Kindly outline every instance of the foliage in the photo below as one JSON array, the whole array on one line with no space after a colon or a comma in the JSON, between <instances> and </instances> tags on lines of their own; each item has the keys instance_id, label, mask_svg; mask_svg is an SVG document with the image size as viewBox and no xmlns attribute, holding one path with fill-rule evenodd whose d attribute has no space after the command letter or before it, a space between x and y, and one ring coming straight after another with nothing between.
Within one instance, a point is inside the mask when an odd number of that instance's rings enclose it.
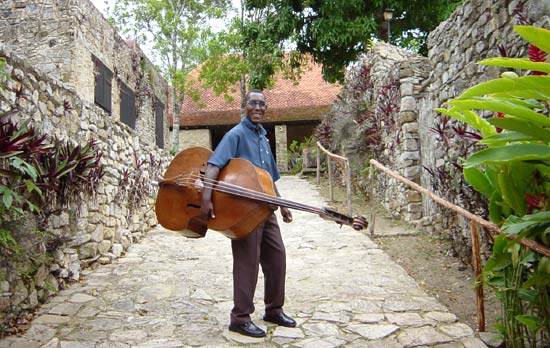
<instances>
[{"instance_id":1,"label":"foliage","mask_svg":"<svg viewBox=\"0 0 550 348\"><path fill-rule=\"evenodd\" d=\"M151 44L155 54L160 60L161 68L174 89L171 100L174 119L174 124L179 124L179 113L183 100L186 95L190 72L206 59L206 46L213 34L207 24L209 19L216 18L222 18L227 7L227 0L188 1L178 0L117 0L112 11L114 17L112 21L124 34L130 34L140 42ZM172 147L176 152L179 147L178 142L178 132L173 132Z\"/></svg>"},{"instance_id":2,"label":"foliage","mask_svg":"<svg viewBox=\"0 0 550 348\"><path fill-rule=\"evenodd\" d=\"M280 17L289 17L272 7L261 8L251 8L248 3L241 2L240 16L234 18L225 31L218 33L216 40L211 41L208 50L209 58L201 65L199 77L203 87L211 88L217 95L223 94L227 101L232 101L235 90L235 84L239 84L241 103L244 107L244 100L247 90L254 89L264 89L273 87L275 74L280 73L283 78L295 81L300 78L302 71L301 67L306 64L306 57L296 52L289 52L282 37L281 31L286 27L281 25Z\"/></svg>"},{"instance_id":3,"label":"foliage","mask_svg":"<svg viewBox=\"0 0 550 348\"><path fill-rule=\"evenodd\" d=\"M315 128L314 133L315 138L320 142L323 147L329 148L333 141L335 115L330 113L325 115L322 120L320 124Z\"/></svg>"},{"instance_id":4,"label":"foliage","mask_svg":"<svg viewBox=\"0 0 550 348\"><path fill-rule=\"evenodd\" d=\"M233 93L236 91L234 86L238 83L242 84L245 83L245 76L249 72L250 68L238 48L241 39L238 31L239 23L234 19L227 30L216 34L216 39L210 42L208 48L209 57L200 67L200 71L197 79L202 83L203 87L211 88L216 95L223 95L228 102L233 102ZM241 86L241 100L244 100L245 90L245 86ZM199 101L197 97L193 99Z\"/></svg>"},{"instance_id":5,"label":"foliage","mask_svg":"<svg viewBox=\"0 0 550 348\"><path fill-rule=\"evenodd\" d=\"M243 32L244 42L252 42L257 39L257 31L253 28L265 27L264 37L274 44L289 42L295 45L295 50L301 54L311 55L317 63L322 64L324 77L327 82L343 81L345 67L351 62L355 61L359 53L364 52L369 41L374 38L386 39L386 23L383 19L384 9L391 7L394 11L394 18L391 23L392 40L404 47L419 48L420 53L427 54L426 42L427 34L443 20L447 18L462 0L445 0L421 2L400 0L388 2L380 1L344 0L336 1L315 1L273 0L269 1L247 0L246 5L250 11L273 11L277 15L263 17L256 21L246 23Z\"/></svg>"},{"instance_id":6,"label":"foliage","mask_svg":"<svg viewBox=\"0 0 550 348\"><path fill-rule=\"evenodd\" d=\"M72 203L76 207L80 206L84 200L93 197L100 180L103 175L103 168L100 163L101 155L92 139L84 146L76 145L43 135L38 134L36 130L26 122L22 124L15 124L11 119L12 113L0 115L0 242L3 247L2 251L10 253L17 252L16 238L12 235L10 227L26 218L31 214L39 218L39 227L43 228L49 216Z\"/></svg>"},{"instance_id":7,"label":"foliage","mask_svg":"<svg viewBox=\"0 0 550 348\"><path fill-rule=\"evenodd\" d=\"M550 63L545 62L545 57L550 50L550 30L528 26L515 26L515 31L530 43L531 59L507 58L494 58L483 60L480 64L528 72L521 78L514 70L502 73L501 78L481 83L467 90L459 97L448 102L451 108L436 110L465 123L479 131L482 137L479 143L487 147L473 154L463 162L465 178L470 185L489 199L489 214L492 221L501 225L504 232L518 238L511 240L502 235L496 237L492 255L484 267L483 280L495 288L503 305L502 324L498 326L505 339L506 347L546 347L550 345L550 263L547 257L527 249L518 243L518 239L529 238L546 247L550 247L550 97ZM494 116L487 119L480 117L473 110L492 112ZM547 52L541 56L540 51Z\"/></svg>"},{"instance_id":8,"label":"foliage","mask_svg":"<svg viewBox=\"0 0 550 348\"><path fill-rule=\"evenodd\" d=\"M342 115L349 118L354 122L353 131L358 134L358 142L352 147L359 151L368 153L369 156L375 155L379 159L385 149L392 149L400 143L397 116L400 108L399 89L399 81L394 78L388 78L386 82L380 85L375 85L371 73L372 67L364 64L356 69L356 75L349 79L349 83L344 93L338 96L337 104L342 104L342 107L334 108L330 113L316 129L315 133L317 138L323 145L332 150L337 150L335 144L339 144L348 134L340 129L338 122Z\"/></svg>"},{"instance_id":9,"label":"foliage","mask_svg":"<svg viewBox=\"0 0 550 348\"><path fill-rule=\"evenodd\" d=\"M5 57L0 57L0 80L2 80L6 75L6 71L5 73L4 67L6 63L6 61ZM0 92L3 88L3 87L1 83L0 86Z\"/></svg>"},{"instance_id":10,"label":"foliage","mask_svg":"<svg viewBox=\"0 0 550 348\"><path fill-rule=\"evenodd\" d=\"M149 154L148 161L134 152L134 167L130 168L124 169L118 184L118 190L114 200L120 203L126 202L128 210L128 218L146 201L145 198L153 194L155 190L150 181L155 180L161 176L161 171L163 167L162 160L157 160L153 153ZM150 173L151 177L147 174Z\"/></svg>"},{"instance_id":11,"label":"foliage","mask_svg":"<svg viewBox=\"0 0 550 348\"><path fill-rule=\"evenodd\" d=\"M304 153L304 149L309 148L313 150L311 153L312 155L316 155L317 148L315 145L315 138L312 134L311 136L305 136L302 142L298 142L297 140L293 140L289 146L289 165L290 173L295 174L299 173L302 170L304 161L303 157Z\"/></svg>"}]
</instances>

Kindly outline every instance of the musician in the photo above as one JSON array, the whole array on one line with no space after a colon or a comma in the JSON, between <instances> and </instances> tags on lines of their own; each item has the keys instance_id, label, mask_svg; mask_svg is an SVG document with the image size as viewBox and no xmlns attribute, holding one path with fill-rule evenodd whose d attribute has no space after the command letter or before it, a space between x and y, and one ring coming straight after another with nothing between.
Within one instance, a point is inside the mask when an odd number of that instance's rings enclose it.
<instances>
[{"instance_id":1,"label":"musician","mask_svg":"<svg viewBox=\"0 0 550 348\"><path fill-rule=\"evenodd\" d=\"M285 295L286 255L276 215L273 213L266 221L262 223L250 234L242 239L235 239L231 241L233 260L233 294L234 306L231 312L229 330L245 335L255 337L263 337L267 333L251 321L251 315L255 309L253 301L258 277L259 265L261 265L265 281L265 291L264 295L265 313L263 320L287 327L295 327L297 322L283 312L283 307ZM252 90L246 94L246 117L226 134L209 159L205 174L205 179L217 180L219 173L232 158L242 158L250 161L256 166L269 172L274 182L278 180L280 176L266 137L266 131L260 123L264 117L267 107L264 93L260 90ZM205 186L202 196L201 209L201 218L206 219L215 219L215 213L212 202L212 189ZM281 214L284 222L288 223L292 221L292 215L288 208L281 207ZM276 186L273 190L280 196Z\"/></svg>"}]
</instances>

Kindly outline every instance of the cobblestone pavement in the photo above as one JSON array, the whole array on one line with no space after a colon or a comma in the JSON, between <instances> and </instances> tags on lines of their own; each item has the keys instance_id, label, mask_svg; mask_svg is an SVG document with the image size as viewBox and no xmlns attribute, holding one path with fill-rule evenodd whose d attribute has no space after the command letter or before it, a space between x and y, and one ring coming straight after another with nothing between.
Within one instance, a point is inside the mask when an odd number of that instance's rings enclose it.
<instances>
[{"instance_id":1,"label":"cobblestone pavement","mask_svg":"<svg viewBox=\"0 0 550 348\"><path fill-rule=\"evenodd\" d=\"M287 295L284 310L299 322L296 328L279 327L263 321L263 280L260 275L256 296L256 310L252 319L269 333L265 338L251 338L228 331L229 313L232 306L232 289L230 240L218 233L210 230L204 239L187 239L176 233L160 228L153 229L141 243L131 246L124 257L112 264L85 272L82 281L62 291L43 307L27 333L0 340L0 348L165 348L188 347L237 347L241 346L314 348L353 347L376 347L393 348L402 347L477 348L486 347L469 326L457 321L456 316L434 298L427 295L409 275L364 234L346 226L342 227L311 214L293 210L294 222L290 224L281 223L287 251ZM296 176L284 176L277 185L283 197L315 206L326 205L314 186Z\"/></svg>"}]
</instances>

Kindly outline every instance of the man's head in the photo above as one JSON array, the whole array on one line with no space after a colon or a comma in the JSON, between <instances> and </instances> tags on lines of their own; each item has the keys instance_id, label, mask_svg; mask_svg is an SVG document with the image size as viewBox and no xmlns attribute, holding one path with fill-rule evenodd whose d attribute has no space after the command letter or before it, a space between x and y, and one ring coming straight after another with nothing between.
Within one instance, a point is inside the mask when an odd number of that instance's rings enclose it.
<instances>
[{"instance_id":1,"label":"man's head","mask_svg":"<svg viewBox=\"0 0 550 348\"><path fill-rule=\"evenodd\" d=\"M264 93L261 90L255 89L249 91L246 95L246 105L245 103L246 116L251 122L255 124L259 124L263 118L264 115L267 108L267 106Z\"/></svg>"}]
</instances>

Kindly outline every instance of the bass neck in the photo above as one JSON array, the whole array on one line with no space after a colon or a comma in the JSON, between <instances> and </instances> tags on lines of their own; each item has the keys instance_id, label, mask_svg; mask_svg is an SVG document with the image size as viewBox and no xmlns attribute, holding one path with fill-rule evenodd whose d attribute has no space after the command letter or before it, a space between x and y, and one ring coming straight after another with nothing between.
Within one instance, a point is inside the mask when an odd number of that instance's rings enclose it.
<instances>
[{"instance_id":1,"label":"bass neck","mask_svg":"<svg viewBox=\"0 0 550 348\"><path fill-rule=\"evenodd\" d=\"M368 224L365 218L361 216L352 217L345 214L341 213L334 209L327 207L321 208L301 203L275 196L256 191L251 192L247 190L243 190L227 184L223 182L217 181L212 189L216 191L260 202L302 211L319 215L321 218L335 222L341 225L344 224L350 226L356 230L360 230L366 227Z\"/></svg>"}]
</instances>

